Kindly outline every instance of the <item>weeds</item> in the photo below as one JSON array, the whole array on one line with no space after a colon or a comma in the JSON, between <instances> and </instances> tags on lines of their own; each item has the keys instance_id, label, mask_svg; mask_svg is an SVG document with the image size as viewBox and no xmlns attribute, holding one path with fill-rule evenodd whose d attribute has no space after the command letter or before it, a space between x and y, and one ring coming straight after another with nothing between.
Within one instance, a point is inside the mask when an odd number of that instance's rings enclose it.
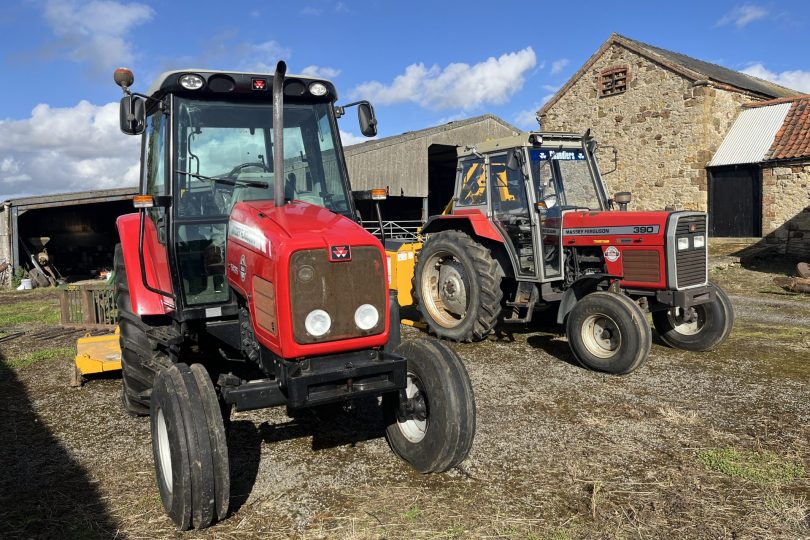
<instances>
[{"instance_id":1,"label":"weeds","mask_svg":"<svg viewBox=\"0 0 810 540\"><path fill-rule=\"evenodd\" d=\"M414 505L409 508L404 512L402 513L402 517L407 521L414 521L421 515L421 511L418 507Z\"/></svg>"},{"instance_id":2,"label":"weeds","mask_svg":"<svg viewBox=\"0 0 810 540\"><path fill-rule=\"evenodd\" d=\"M58 324L60 319L58 304L56 300L49 299L47 300L39 300L28 302L22 304L18 303L0 304L0 327L13 326L32 323L51 324Z\"/></svg>"},{"instance_id":3,"label":"weeds","mask_svg":"<svg viewBox=\"0 0 810 540\"><path fill-rule=\"evenodd\" d=\"M769 451L742 451L732 448L724 448L720 449L712 449L698 453L698 457L708 469L721 473L733 478L739 478L762 484L774 484L787 483L805 476L805 471L800 465L784 459Z\"/></svg>"}]
</instances>

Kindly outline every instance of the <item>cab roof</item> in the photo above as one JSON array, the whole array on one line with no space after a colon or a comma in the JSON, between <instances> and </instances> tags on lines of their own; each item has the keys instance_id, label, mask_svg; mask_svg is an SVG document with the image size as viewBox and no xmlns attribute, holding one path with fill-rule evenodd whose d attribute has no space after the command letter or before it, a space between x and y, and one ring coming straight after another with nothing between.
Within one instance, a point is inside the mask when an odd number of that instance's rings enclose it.
<instances>
[{"instance_id":1,"label":"cab roof","mask_svg":"<svg viewBox=\"0 0 810 540\"><path fill-rule=\"evenodd\" d=\"M458 157L471 155L475 153L488 153L520 147L533 147L582 148L584 135L577 133L555 132L542 132L533 131L529 132L521 132L520 134L486 141L474 146L462 146L458 148Z\"/></svg>"},{"instance_id":2,"label":"cab roof","mask_svg":"<svg viewBox=\"0 0 810 540\"><path fill-rule=\"evenodd\" d=\"M272 98L273 73L250 72L188 68L163 72L158 76L149 88L146 94L157 99L170 92L181 93L187 95L201 95L248 94L255 98L261 98L266 96L268 100ZM310 77L305 75L286 74L284 78L284 91L285 97L305 97L308 93L309 85L318 81L327 87L327 95L319 97L309 96L314 99L334 101L338 97L334 84L327 79ZM205 83L199 90L189 90L181 86L179 81L182 76L192 74L202 77ZM256 89L254 81L264 80L264 88Z\"/></svg>"}]
</instances>

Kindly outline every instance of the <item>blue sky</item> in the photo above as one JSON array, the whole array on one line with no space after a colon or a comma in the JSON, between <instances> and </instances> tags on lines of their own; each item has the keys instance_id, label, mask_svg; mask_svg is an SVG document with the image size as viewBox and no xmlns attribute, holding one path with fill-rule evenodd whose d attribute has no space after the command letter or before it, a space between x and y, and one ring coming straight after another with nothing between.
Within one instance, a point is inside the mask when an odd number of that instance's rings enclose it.
<instances>
[{"instance_id":1,"label":"blue sky","mask_svg":"<svg viewBox=\"0 0 810 540\"><path fill-rule=\"evenodd\" d=\"M484 113L494 113L524 129L536 127L532 114L613 32L759 76L810 93L810 4L802 1L742 2L729 1L631 2L407 2L314 0L298 2L235 0L229 2L34 0L5 0L0 16L2 70L0 76L0 200L24 194L110 187L137 182L137 142L117 132L117 102L121 93L112 81L112 69L125 64L136 72L136 89L144 91L158 73L168 68L197 67L250 70L271 68L280 57L287 60L290 72L310 71L331 77L344 101L358 97L368 97L375 103L382 137ZM345 143L359 141L355 117L348 114L341 122Z\"/></svg>"}]
</instances>

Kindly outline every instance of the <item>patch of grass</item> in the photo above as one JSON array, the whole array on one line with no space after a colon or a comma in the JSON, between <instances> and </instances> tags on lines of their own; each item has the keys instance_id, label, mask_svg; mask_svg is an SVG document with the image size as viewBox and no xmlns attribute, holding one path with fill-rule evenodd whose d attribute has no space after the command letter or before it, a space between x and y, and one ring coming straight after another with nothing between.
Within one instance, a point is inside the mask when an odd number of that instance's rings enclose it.
<instances>
[{"instance_id":1,"label":"patch of grass","mask_svg":"<svg viewBox=\"0 0 810 540\"><path fill-rule=\"evenodd\" d=\"M404 512L402 514L403 519L407 521L414 521L421 515L421 511L418 507L414 505L409 508Z\"/></svg>"},{"instance_id":2,"label":"patch of grass","mask_svg":"<svg viewBox=\"0 0 810 540\"><path fill-rule=\"evenodd\" d=\"M458 525L454 525L447 528L445 532L445 536L451 539L460 538L464 536L465 530L462 526Z\"/></svg>"},{"instance_id":3,"label":"patch of grass","mask_svg":"<svg viewBox=\"0 0 810 540\"><path fill-rule=\"evenodd\" d=\"M772 484L787 483L805 476L805 472L802 466L782 458L771 452L764 451L739 450L732 448L709 449L699 453L698 457L708 469L721 473L733 478L740 478L762 484Z\"/></svg>"},{"instance_id":4,"label":"patch of grass","mask_svg":"<svg viewBox=\"0 0 810 540\"><path fill-rule=\"evenodd\" d=\"M30 366L41 361L63 358L70 358L76 355L74 347L55 347L53 348L46 348L35 351L20 357L13 357L8 360L8 366L18 369Z\"/></svg>"},{"instance_id":5,"label":"patch of grass","mask_svg":"<svg viewBox=\"0 0 810 540\"><path fill-rule=\"evenodd\" d=\"M0 327L34 323L51 324L57 324L60 320L60 314L58 301L54 300L45 300L40 299L27 302L22 302L12 303L4 305L0 302Z\"/></svg>"}]
</instances>

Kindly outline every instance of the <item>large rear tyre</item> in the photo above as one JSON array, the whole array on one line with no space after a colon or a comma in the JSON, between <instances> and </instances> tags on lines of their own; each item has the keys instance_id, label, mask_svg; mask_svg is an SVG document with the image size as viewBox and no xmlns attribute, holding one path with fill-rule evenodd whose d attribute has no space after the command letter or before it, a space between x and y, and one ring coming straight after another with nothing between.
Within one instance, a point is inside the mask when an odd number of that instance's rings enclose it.
<instances>
[{"instance_id":1,"label":"large rear tyre","mask_svg":"<svg viewBox=\"0 0 810 540\"><path fill-rule=\"evenodd\" d=\"M228 463L224 429L210 380L202 367L190 368L184 364L177 364L161 371L156 378L151 403L151 421L152 443L158 487L164 508L179 530L206 528L226 515L229 495Z\"/></svg>"},{"instance_id":2,"label":"large rear tyre","mask_svg":"<svg viewBox=\"0 0 810 540\"><path fill-rule=\"evenodd\" d=\"M612 374L627 374L638 368L649 355L652 340L651 331L644 314L636 303L621 294L598 291L589 294L577 302L567 317L566 331L570 347L577 361L586 368Z\"/></svg>"},{"instance_id":3,"label":"large rear tyre","mask_svg":"<svg viewBox=\"0 0 810 540\"><path fill-rule=\"evenodd\" d=\"M686 321L685 312L680 308L671 308L667 310L654 312L652 317L655 328L662 340L671 347L681 349L698 352L707 351L714 349L726 340L730 334L734 323L734 311L730 300L724 291L714 283L710 283L710 287L714 290L715 299L711 302L690 308L690 320Z\"/></svg>"},{"instance_id":4,"label":"large rear tyre","mask_svg":"<svg viewBox=\"0 0 810 540\"><path fill-rule=\"evenodd\" d=\"M120 345L122 357L122 404L128 413L135 416L146 416L150 414L150 396L156 373L162 368L170 366L172 362L165 353L157 348L157 344L150 340L146 332L148 327L132 309L121 244L117 244L114 253L114 261L115 279L114 283L116 303L119 318L120 336Z\"/></svg>"},{"instance_id":5,"label":"large rear tyre","mask_svg":"<svg viewBox=\"0 0 810 540\"><path fill-rule=\"evenodd\" d=\"M503 293L501 288L502 270L488 248L461 231L449 230L432 234L418 255L412 283L415 303L431 332L441 338L465 342L481 340L492 331L499 318Z\"/></svg>"},{"instance_id":6,"label":"large rear tyre","mask_svg":"<svg viewBox=\"0 0 810 540\"><path fill-rule=\"evenodd\" d=\"M469 454L475 434L476 411L472 387L467 371L456 353L442 342L432 339L418 339L402 343L395 352L407 358L407 401L404 415L400 414L399 394L387 394L382 398L386 425L386 437L393 451L421 473L443 472L461 463Z\"/></svg>"}]
</instances>

